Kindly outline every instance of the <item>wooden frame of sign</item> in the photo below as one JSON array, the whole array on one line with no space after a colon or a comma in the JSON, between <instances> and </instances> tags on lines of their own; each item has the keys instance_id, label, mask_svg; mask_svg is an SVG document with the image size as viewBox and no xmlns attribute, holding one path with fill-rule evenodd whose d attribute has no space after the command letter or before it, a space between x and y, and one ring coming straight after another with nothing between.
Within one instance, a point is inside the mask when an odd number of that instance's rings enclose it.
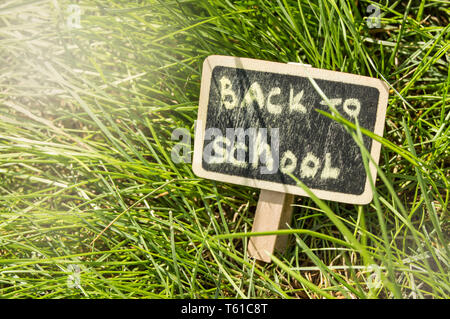
<instances>
[{"instance_id":1,"label":"wooden frame of sign","mask_svg":"<svg viewBox=\"0 0 450 319\"><path fill-rule=\"evenodd\" d=\"M388 88L381 80L364 76L312 68L305 66L225 56L211 56L204 60L194 149L193 170L197 176L218 181L254 187L262 189L252 232L283 229L289 221L293 197L284 194L308 196L306 192L284 173L292 173L306 184L316 196L322 199L354 204L368 204L373 196L369 179L364 169L359 149L341 125L314 111L315 107L327 111L327 107L307 77L313 78L332 104L351 120L357 117L360 125L380 136L383 134L388 97ZM252 140L262 146L252 153L257 155L252 164L236 160L237 143L223 138L205 145L205 137L209 140L213 135L224 134L230 128L248 129L254 126L259 129ZM249 251L252 256L265 261L270 261L269 255L278 247L282 249L278 236L251 237ZM279 140L278 146L283 156L278 156L276 161L267 154L275 154L267 143L258 140L261 127L272 132L281 132L274 138L271 134L271 141ZM375 162L379 161L381 144L365 136L364 143ZM246 154L245 161L250 162L249 143L239 147ZM208 144L213 160L205 161L205 148ZM371 162L369 167L372 178L376 179L377 171ZM262 173L261 155L268 173ZM205 136L206 129L213 130L212 136ZM274 163L279 164L274 173ZM235 147L228 150L229 144Z\"/></svg>"}]
</instances>

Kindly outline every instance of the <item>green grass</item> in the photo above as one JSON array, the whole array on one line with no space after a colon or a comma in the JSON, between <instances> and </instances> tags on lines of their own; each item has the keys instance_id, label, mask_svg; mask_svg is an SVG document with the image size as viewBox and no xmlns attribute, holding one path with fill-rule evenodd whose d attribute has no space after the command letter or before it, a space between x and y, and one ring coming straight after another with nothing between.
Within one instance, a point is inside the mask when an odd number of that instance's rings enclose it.
<instances>
[{"instance_id":1,"label":"green grass","mask_svg":"<svg viewBox=\"0 0 450 319\"><path fill-rule=\"evenodd\" d=\"M404 298L450 298L449 257L449 133L450 115L448 101L450 77L449 5L444 1L381 1L381 29L368 29L366 8L372 1L318 0L241 0L237 1L195 0L81 0L81 29L67 28L69 0L7 0L0 3L0 298ZM391 87L384 136L375 136L335 114L326 114L344 125L359 144L363 133L383 144L372 204L360 206L297 197L291 229L278 232L291 234L291 243L286 254L274 256L272 264L259 264L248 258L246 251L259 190L201 179L193 175L191 165L171 162L172 130L186 127L192 134L197 113L202 62L211 53L286 62L302 62L321 68L381 78ZM371 161L365 149L361 148L366 165Z\"/></svg>"}]
</instances>

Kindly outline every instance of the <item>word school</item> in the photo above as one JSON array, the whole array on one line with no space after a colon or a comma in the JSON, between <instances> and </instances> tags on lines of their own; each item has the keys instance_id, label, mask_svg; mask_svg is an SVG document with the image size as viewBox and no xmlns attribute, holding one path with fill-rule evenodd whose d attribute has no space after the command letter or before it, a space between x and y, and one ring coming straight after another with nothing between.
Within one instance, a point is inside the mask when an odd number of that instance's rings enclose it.
<instances>
[{"instance_id":1,"label":"word school","mask_svg":"<svg viewBox=\"0 0 450 319\"><path fill-rule=\"evenodd\" d=\"M265 107L270 114L280 114L283 109L282 105L272 103L272 99L282 93L280 86L271 88L266 98L260 85L258 82L253 82L245 93L245 94L240 104L237 96L232 87L232 83L228 77L224 76L220 80L220 102L227 110L231 110L237 107L248 107L256 103L261 109ZM344 101L340 98L329 99L331 106L335 108L343 103L343 109L350 117L357 118L361 109L361 104L359 100L354 98L349 98ZM290 112L294 112L307 113L307 108L301 103L304 96L304 89L295 94L291 85L289 92L289 103L288 108ZM323 105L328 105L323 99L320 104Z\"/></svg>"},{"instance_id":2,"label":"word school","mask_svg":"<svg viewBox=\"0 0 450 319\"><path fill-rule=\"evenodd\" d=\"M291 174L296 170L298 163L298 159L291 151L287 150L283 155L279 162L279 128L271 128L271 146L267 141L267 128L250 128L245 130L244 128L226 128L226 136L223 136L221 130L216 128L210 128L205 131L205 141L213 140L205 146L203 153L203 159L209 164L220 164L227 163L236 167L247 168L250 163L253 169L257 169L260 163L265 164L260 169L261 174L274 174L278 172L278 168L283 174ZM323 164L323 168L320 175L320 179L324 180L329 179L335 179L339 177L340 169L332 166L331 153L325 153L325 161L322 162L317 155L309 151L300 163L300 176L303 178L315 178L320 169ZM247 147L245 142L247 137L249 142ZM248 153L249 162L245 161Z\"/></svg>"}]
</instances>

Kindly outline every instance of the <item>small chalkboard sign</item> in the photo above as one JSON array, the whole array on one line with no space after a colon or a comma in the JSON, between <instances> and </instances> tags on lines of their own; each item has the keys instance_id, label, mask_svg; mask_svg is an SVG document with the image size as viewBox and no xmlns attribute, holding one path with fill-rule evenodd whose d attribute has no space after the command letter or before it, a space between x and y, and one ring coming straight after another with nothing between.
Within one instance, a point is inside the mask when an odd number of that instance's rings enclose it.
<instances>
[{"instance_id":1,"label":"small chalkboard sign","mask_svg":"<svg viewBox=\"0 0 450 319\"><path fill-rule=\"evenodd\" d=\"M328 105L314 87L308 77L312 78L338 112L352 122L357 118L360 126L379 135L383 134L388 95L388 89L381 80L362 76L295 65L244 58L221 56L210 56L204 61L194 150L193 171L200 177L259 188L272 191L307 196L306 192L288 174L293 175L309 187L316 196L323 199L356 204L368 204L372 199L372 193L359 147L342 125L319 113L316 109L331 113ZM364 135L363 140L373 159L378 163L381 144ZM371 164L371 174L375 179L377 169Z\"/></svg>"}]
</instances>

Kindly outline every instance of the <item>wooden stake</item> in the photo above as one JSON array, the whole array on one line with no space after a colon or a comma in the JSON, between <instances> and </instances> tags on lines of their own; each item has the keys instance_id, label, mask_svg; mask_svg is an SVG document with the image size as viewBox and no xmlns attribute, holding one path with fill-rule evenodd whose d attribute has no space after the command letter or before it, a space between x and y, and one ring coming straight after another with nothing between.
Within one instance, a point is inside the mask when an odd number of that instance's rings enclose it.
<instances>
[{"instance_id":1,"label":"wooden stake","mask_svg":"<svg viewBox=\"0 0 450 319\"><path fill-rule=\"evenodd\" d=\"M290 224L292 213L292 206L294 195L273 191L265 190L261 190L256 210L255 218L253 223L252 232L262 232L275 231L281 229L286 229L288 224ZM279 236L273 235L267 236L255 236L250 238L248 249L248 254L250 256L268 263L271 262L270 255L277 251L282 252L286 249L288 241L288 235Z\"/></svg>"}]
</instances>

